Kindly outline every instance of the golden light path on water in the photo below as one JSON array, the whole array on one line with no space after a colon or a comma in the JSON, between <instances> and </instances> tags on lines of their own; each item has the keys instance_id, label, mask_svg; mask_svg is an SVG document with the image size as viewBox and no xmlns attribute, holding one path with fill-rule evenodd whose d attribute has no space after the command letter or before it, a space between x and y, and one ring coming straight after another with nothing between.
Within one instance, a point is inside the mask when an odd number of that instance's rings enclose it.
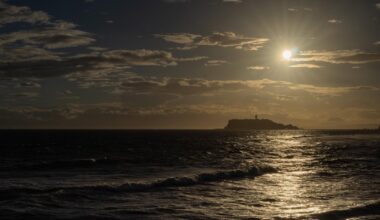
<instances>
[{"instance_id":1,"label":"golden light path on water","mask_svg":"<svg viewBox=\"0 0 380 220\"><path fill-rule=\"evenodd\" d=\"M298 150L304 146L305 146L301 139L296 139L291 135L281 136L274 138L275 142L272 146L275 146L277 151L281 153L280 158L274 159L273 163L281 169L278 173L270 174L263 178L272 183L272 184L266 186L275 186L276 189L268 189L267 192L273 192L273 197L276 197L276 200L279 201L278 208L278 213L283 213L284 217L297 217L308 214L322 212L321 208L311 203L308 198L310 197L309 193L314 193L309 191L304 186L305 181L304 177L311 173L305 166L306 163L311 162L312 158L308 154Z\"/></svg>"},{"instance_id":2,"label":"golden light path on water","mask_svg":"<svg viewBox=\"0 0 380 220\"><path fill-rule=\"evenodd\" d=\"M256 178L243 180L238 182L224 183L235 192L230 204L234 202L233 206L237 206L236 202L237 200L241 206L232 210L241 210L235 215L240 216L253 216L262 219L271 219L272 217L295 218L307 218L315 214L326 212L333 210L340 210L363 205L362 198L358 198L352 191L353 186L360 188L359 183L355 183L352 178L340 178L333 175L331 178L321 177L318 173L328 173L333 171L325 167L318 166L319 142L309 138L305 138L302 134L286 135L279 133L274 133L273 136L260 137L255 139L266 140L261 142L261 148L270 149L268 153L259 163L269 164L277 168L278 172L264 175ZM237 193L244 188L244 193ZM257 159L252 159L252 161L257 163Z\"/></svg>"}]
</instances>

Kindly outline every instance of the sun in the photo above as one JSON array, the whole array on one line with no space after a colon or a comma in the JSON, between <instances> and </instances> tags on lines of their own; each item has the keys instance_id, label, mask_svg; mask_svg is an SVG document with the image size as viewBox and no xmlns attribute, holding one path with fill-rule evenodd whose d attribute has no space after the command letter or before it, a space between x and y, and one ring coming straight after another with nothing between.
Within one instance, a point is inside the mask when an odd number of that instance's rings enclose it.
<instances>
[{"instance_id":1,"label":"sun","mask_svg":"<svg viewBox=\"0 0 380 220\"><path fill-rule=\"evenodd\" d=\"M282 58L285 60L290 60L292 57L293 56L292 51L288 50L284 50L282 53Z\"/></svg>"}]
</instances>

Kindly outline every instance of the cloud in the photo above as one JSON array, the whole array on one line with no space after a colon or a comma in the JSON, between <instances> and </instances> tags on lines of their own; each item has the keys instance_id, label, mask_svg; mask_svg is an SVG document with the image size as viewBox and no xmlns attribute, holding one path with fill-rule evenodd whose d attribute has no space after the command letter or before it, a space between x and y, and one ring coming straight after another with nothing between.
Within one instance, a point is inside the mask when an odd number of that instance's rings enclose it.
<instances>
[{"instance_id":1,"label":"cloud","mask_svg":"<svg viewBox=\"0 0 380 220\"><path fill-rule=\"evenodd\" d=\"M244 1L240 0L222 0L222 2L229 3L241 3Z\"/></svg>"},{"instance_id":2,"label":"cloud","mask_svg":"<svg viewBox=\"0 0 380 220\"><path fill-rule=\"evenodd\" d=\"M333 51L302 51L290 60L297 62L322 62L336 64L362 64L376 62L380 62L380 54L376 53L372 53L366 52L359 50L337 50Z\"/></svg>"},{"instance_id":3,"label":"cloud","mask_svg":"<svg viewBox=\"0 0 380 220\"><path fill-rule=\"evenodd\" d=\"M228 62L224 60L209 60L203 65L208 66L219 66L223 64L225 64Z\"/></svg>"},{"instance_id":4,"label":"cloud","mask_svg":"<svg viewBox=\"0 0 380 220\"><path fill-rule=\"evenodd\" d=\"M91 104L74 103L48 107L32 107L28 106L0 107L0 120L11 118L13 123L17 119L27 118L36 121L44 121L53 125L60 121L64 123L68 120L81 119L82 125L84 116L91 120L95 118L108 121L114 119L118 120L117 116L139 116L144 117L156 115L166 115L170 117L180 114L198 114L204 117L208 115L223 114L233 115L240 114L247 116L254 112L264 111L268 114L278 113L278 109L285 105L286 112L290 109L296 113L296 104L303 99L301 109L305 109L305 102L310 99L331 101L335 99L348 98L352 100L354 92L371 91L378 91L377 87L364 86L334 87L310 85L265 79L257 80L213 80L201 79L142 77L136 76L120 80L119 88L125 92L116 94L119 98L127 97L125 102L99 102ZM35 95L19 94L13 98L35 98ZM131 97L143 99L143 104L130 102ZM327 103L319 101L316 105L322 105L324 109ZM72 91L62 93L70 96ZM155 100L151 104L149 100ZM161 97L165 97L158 101Z\"/></svg>"},{"instance_id":5,"label":"cloud","mask_svg":"<svg viewBox=\"0 0 380 220\"><path fill-rule=\"evenodd\" d=\"M104 52L102 55L103 58L112 61L120 61L124 62L129 65L140 66L170 66L177 65L177 59L173 57L173 56L170 52L155 50L150 50L143 49L139 50L116 50Z\"/></svg>"},{"instance_id":6,"label":"cloud","mask_svg":"<svg viewBox=\"0 0 380 220\"><path fill-rule=\"evenodd\" d=\"M236 33L230 32L214 32L212 35L206 36L201 39L198 44L201 45L214 46L229 47L233 47L237 49L250 50L257 50L263 46L268 40L269 39L263 38L245 37L245 36L234 34Z\"/></svg>"},{"instance_id":7,"label":"cloud","mask_svg":"<svg viewBox=\"0 0 380 220\"><path fill-rule=\"evenodd\" d=\"M176 47L173 49L181 51L191 50L199 47L195 45L184 45L186 46Z\"/></svg>"},{"instance_id":8,"label":"cloud","mask_svg":"<svg viewBox=\"0 0 380 220\"><path fill-rule=\"evenodd\" d=\"M76 25L69 23L60 21L52 26L41 28L37 28L32 30L22 31L18 31L7 34L0 35L0 47L8 47L19 44L36 45L49 49L53 49L73 47L81 46L90 44L96 41L92 38L89 33L82 31L74 29Z\"/></svg>"},{"instance_id":9,"label":"cloud","mask_svg":"<svg viewBox=\"0 0 380 220\"><path fill-rule=\"evenodd\" d=\"M15 97L18 98L35 98L39 96L39 93L35 92L22 92L14 94Z\"/></svg>"},{"instance_id":10,"label":"cloud","mask_svg":"<svg viewBox=\"0 0 380 220\"><path fill-rule=\"evenodd\" d=\"M340 20L335 19L332 19L328 20L328 23L335 24L340 24L343 22Z\"/></svg>"},{"instance_id":11,"label":"cloud","mask_svg":"<svg viewBox=\"0 0 380 220\"><path fill-rule=\"evenodd\" d=\"M11 72L15 71L10 67L14 67L16 72L21 69L27 72L28 65L39 70L44 69L49 69L49 67L42 68L42 62L52 63L66 60L65 53L56 51L57 49L86 46L96 41L90 34L84 31L78 30L75 24L59 20L53 20L50 16L43 12L33 11L27 7L22 7L5 4L0 1L0 24L7 24L19 22L26 22L31 24L29 25L18 26L11 31L0 35L0 75L8 75L3 71Z\"/></svg>"},{"instance_id":12,"label":"cloud","mask_svg":"<svg viewBox=\"0 0 380 220\"><path fill-rule=\"evenodd\" d=\"M6 108L0 108L0 112L9 115L8 117L13 118L20 118L27 121L29 120L36 121L48 121L53 119L53 118L57 119L58 118L62 119L71 120L77 118L79 115L84 113L85 111L84 109L76 107L75 105L67 105L69 106L52 107L48 108L36 107L26 107L26 106Z\"/></svg>"},{"instance_id":13,"label":"cloud","mask_svg":"<svg viewBox=\"0 0 380 220\"><path fill-rule=\"evenodd\" d=\"M39 83L30 81L24 81L26 82L22 82L17 85L17 87L22 88L39 88L42 86Z\"/></svg>"},{"instance_id":14,"label":"cloud","mask_svg":"<svg viewBox=\"0 0 380 220\"><path fill-rule=\"evenodd\" d=\"M304 63L306 64L297 64L291 65L288 67L295 68L303 68L316 69L321 68L321 66L314 64L310 64Z\"/></svg>"},{"instance_id":15,"label":"cloud","mask_svg":"<svg viewBox=\"0 0 380 220\"><path fill-rule=\"evenodd\" d=\"M180 62L185 62L194 61L198 61L203 60L209 58L206 56L197 56L195 57L180 58L176 58L177 61Z\"/></svg>"},{"instance_id":16,"label":"cloud","mask_svg":"<svg viewBox=\"0 0 380 220\"><path fill-rule=\"evenodd\" d=\"M174 57L172 53L168 51L143 49L131 50L126 49L112 50L91 46L95 41L92 34L78 29L75 24L59 20L54 20L46 14L41 12L36 12L26 7L11 6L0 1L1 14L0 17L1 21L9 23L20 22L12 17L21 17L23 21L33 24L38 22L38 26L19 26L26 29L18 30L0 35L0 77L51 77L67 75L80 76L87 75L97 79L111 73L124 71L134 66L159 66L164 67L177 65L181 62L188 62L202 60L208 58L203 56L187 57ZM77 50L67 50L63 51L57 49L71 48L75 47ZM82 52L88 48L91 52ZM44 15L44 19L37 19ZM169 35L167 40L171 40Z\"/></svg>"},{"instance_id":17,"label":"cloud","mask_svg":"<svg viewBox=\"0 0 380 220\"><path fill-rule=\"evenodd\" d=\"M191 1L189 0L162 0L166 3L185 3Z\"/></svg>"},{"instance_id":18,"label":"cloud","mask_svg":"<svg viewBox=\"0 0 380 220\"><path fill-rule=\"evenodd\" d=\"M96 76L97 74L106 75L111 73L125 70L133 66L162 66L160 67L174 66L178 64L178 62L190 62L204 59L207 57L196 57L178 58L173 56L171 52L156 50L138 49L140 50L113 50L98 52L94 52L70 56L59 56L61 57L47 55L45 54L38 59L22 59L18 58L13 61L9 60L6 62L0 62L0 77L52 77L70 74L75 74L82 73L88 75Z\"/></svg>"},{"instance_id":19,"label":"cloud","mask_svg":"<svg viewBox=\"0 0 380 220\"><path fill-rule=\"evenodd\" d=\"M165 41L180 44L190 44L194 43L196 39L201 37L201 35L186 33L175 33L173 34L156 34L154 35L155 37L164 39Z\"/></svg>"},{"instance_id":20,"label":"cloud","mask_svg":"<svg viewBox=\"0 0 380 220\"><path fill-rule=\"evenodd\" d=\"M377 3L375 6L376 8L380 10L380 3Z\"/></svg>"},{"instance_id":21,"label":"cloud","mask_svg":"<svg viewBox=\"0 0 380 220\"><path fill-rule=\"evenodd\" d=\"M46 23L50 20L50 16L44 12L40 11L32 11L29 7L25 7L10 5L2 1L0 1L0 27L7 24L18 22L29 23L33 24L38 23Z\"/></svg>"},{"instance_id":22,"label":"cloud","mask_svg":"<svg viewBox=\"0 0 380 220\"><path fill-rule=\"evenodd\" d=\"M354 91L363 90L378 91L378 87L366 86L334 87L321 86L293 83L285 81L277 81L268 79L252 80L215 80L197 79L175 78L164 78L160 79L154 78L132 77L133 78L125 79L120 85L122 89L131 92L141 92L157 94L162 93L168 93L180 95L210 94L218 91L233 92L242 91L246 90L252 92L252 90L265 90L270 91L274 89L282 89L285 91L299 91L306 92L317 95L332 96L337 96Z\"/></svg>"},{"instance_id":23,"label":"cloud","mask_svg":"<svg viewBox=\"0 0 380 220\"><path fill-rule=\"evenodd\" d=\"M168 42L179 44L183 44L189 47L193 48L199 46L213 46L228 47L232 47L237 49L248 50L257 50L265 45L265 43L270 39L263 38L248 37L231 32L215 32L212 34L207 36L203 36L195 34L185 33L163 34L156 34L155 36L164 40Z\"/></svg>"},{"instance_id":24,"label":"cloud","mask_svg":"<svg viewBox=\"0 0 380 220\"><path fill-rule=\"evenodd\" d=\"M63 95L71 95L74 93L70 90L68 89L63 91L60 93Z\"/></svg>"},{"instance_id":25,"label":"cloud","mask_svg":"<svg viewBox=\"0 0 380 220\"><path fill-rule=\"evenodd\" d=\"M0 56L1 58L0 62L0 66L5 65L12 65L12 63L23 62L32 62L40 60L52 60L59 59L59 58L61 54L59 53L49 51L45 49L34 46L28 45L25 46L13 48L0 48L0 52L1 52Z\"/></svg>"},{"instance_id":26,"label":"cloud","mask_svg":"<svg viewBox=\"0 0 380 220\"><path fill-rule=\"evenodd\" d=\"M252 70L259 71L266 70L270 69L270 67L264 66L251 66L247 67L248 70Z\"/></svg>"},{"instance_id":27,"label":"cloud","mask_svg":"<svg viewBox=\"0 0 380 220\"><path fill-rule=\"evenodd\" d=\"M113 116L140 116L144 117L155 116L162 116L166 115L170 117L174 115L197 114L215 114L242 113L249 112L252 108L245 108L228 106L220 104L182 104L175 106L173 106L162 104L152 107L131 107L121 102L111 102L107 103L87 104L69 104L61 106L57 106L48 108L38 107L27 107L23 106L7 108L0 108L1 115L6 115L10 118L27 119L34 121L47 122L58 120L75 120L87 115L108 117Z\"/></svg>"},{"instance_id":28,"label":"cloud","mask_svg":"<svg viewBox=\"0 0 380 220\"><path fill-rule=\"evenodd\" d=\"M306 8L308 7L302 8L292 7L287 9L288 11L293 13L302 12L311 12L314 10L311 8Z\"/></svg>"},{"instance_id":29,"label":"cloud","mask_svg":"<svg viewBox=\"0 0 380 220\"><path fill-rule=\"evenodd\" d=\"M378 41L373 44L379 46L380 46L380 41Z\"/></svg>"},{"instance_id":30,"label":"cloud","mask_svg":"<svg viewBox=\"0 0 380 220\"><path fill-rule=\"evenodd\" d=\"M274 115L284 113L290 117L292 115L307 120L311 126L320 126L325 124L315 125L315 119L329 118L336 115L337 109L345 109L343 102L347 102L350 106L358 97L362 98L362 94L378 94L378 88L369 86L322 86L266 79L254 80L220 80L160 77L154 77L133 75L124 78L116 74L115 81L111 87L103 88L101 92L110 91L117 88L119 92L113 94L109 93L103 95L115 97L106 100L119 100L115 102L95 101L95 103L85 103L79 100L68 98L72 96L71 91L63 92L59 88L59 97L75 103L67 103L63 102L47 107L40 106L14 105L8 107L0 106L0 126L45 126L68 125L68 127L85 126L109 126L115 128L115 123L122 127L128 126L132 127L141 126L149 127L151 122L159 116L165 116L166 120L156 125L162 128L172 119L173 127L181 126L189 128L189 124L183 124L178 116L189 119L195 125L199 123L194 121L196 115L207 121L203 128L216 125L210 121L210 117L223 115L227 118L219 118L215 121L223 126L227 119L233 117L249 117L254 112L260 113L265 112L266 117L270 117L277 120ZM18 96L14 95L11 99L26 100L34 100L39 97L24 95L17 91ZM129 122L135 120L139 123L126 125L125 121ZM297 120L290 120L294 123L301 126ZM79 90L75 94L80 96ZM46 98L43 96L38 99Z\"/></svg>"},{"instance_id":31,"label":"cloud","mask_svg":"<svg viewBox=\"0 0 380 220\"><path fill-rule=\"evenodd\" d=\"M302 127L313 128L319 128L323 127L334 128L341 127L358 128L354 124L366 122L374 127L378 127L372 123L374 119L379 118L379 113L378 109L372 108L355 107L341 109L333 108L332 111L324 111L318 114L312 112L303 114L296 108L293 113L288 113L290 106L285 108L279 114L278 109L284 106L282 105L269 106L262 108L255 106L257 102L246 105L219 103L207 103L187 104L183 103L174 106L169 104L160 104L155 106L133 107L121 102L105 102L94 104L69 104L58 106L54 106L47 108L41 107L19 106L5 108L0 106L0 126L3 128L74 128L96 128L100 125L107 128L216 128L220 128L226 125L227 120L233 117L241 118L248 117L252 117L252 113L256 112L261 113L260 117L270 118L285 123L294 123ZM341 120L334 115L338 114L350 119L349 121ZM290 102L293 104L298 100L294 100ZM330 106L323 105L323 109Z\"/></svg>"}]
</instances>

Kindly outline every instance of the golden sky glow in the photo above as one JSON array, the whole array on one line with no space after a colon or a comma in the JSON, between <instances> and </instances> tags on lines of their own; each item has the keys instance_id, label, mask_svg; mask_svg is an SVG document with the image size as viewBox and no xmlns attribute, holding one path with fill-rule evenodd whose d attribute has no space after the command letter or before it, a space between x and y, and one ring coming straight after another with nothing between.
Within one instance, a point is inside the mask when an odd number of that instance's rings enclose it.
<instances>
[{"instance_id":1,"label":"golden sky glow","mask_svg":"<svg viewBox=\"0 0 380 220\"><path fill-rule=\"evenodd\" d=\"M48 128L52 127L117 128L222 128L230 118L248 118L255 114L281 122L294 124L304 128L376 128L380 122L380 43L380 10L373 1L354 1L342 8L342 1L285 1L280 4L274 0L160 0L106 1L96 0L30 1L0 0L0 127L15 127Z\"/></svg>"}]
</instances>

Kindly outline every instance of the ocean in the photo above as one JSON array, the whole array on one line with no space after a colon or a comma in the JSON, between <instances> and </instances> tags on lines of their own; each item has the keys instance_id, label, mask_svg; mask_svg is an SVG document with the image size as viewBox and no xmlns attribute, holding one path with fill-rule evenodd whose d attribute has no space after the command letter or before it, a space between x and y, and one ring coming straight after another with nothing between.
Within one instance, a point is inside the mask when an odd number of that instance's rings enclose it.
<instances>
[{"instance_id":1,"label":"ocean","mask_svg":"<svg viewBox=\"0 0 380 220\"><path fill-rule=\"evenodd\" d=\"M380 219L380 135L379 131L361 130L324 130L256 131L192 130L2 130L0 134L0 219Z\"/></svg>"}]
</instances>

